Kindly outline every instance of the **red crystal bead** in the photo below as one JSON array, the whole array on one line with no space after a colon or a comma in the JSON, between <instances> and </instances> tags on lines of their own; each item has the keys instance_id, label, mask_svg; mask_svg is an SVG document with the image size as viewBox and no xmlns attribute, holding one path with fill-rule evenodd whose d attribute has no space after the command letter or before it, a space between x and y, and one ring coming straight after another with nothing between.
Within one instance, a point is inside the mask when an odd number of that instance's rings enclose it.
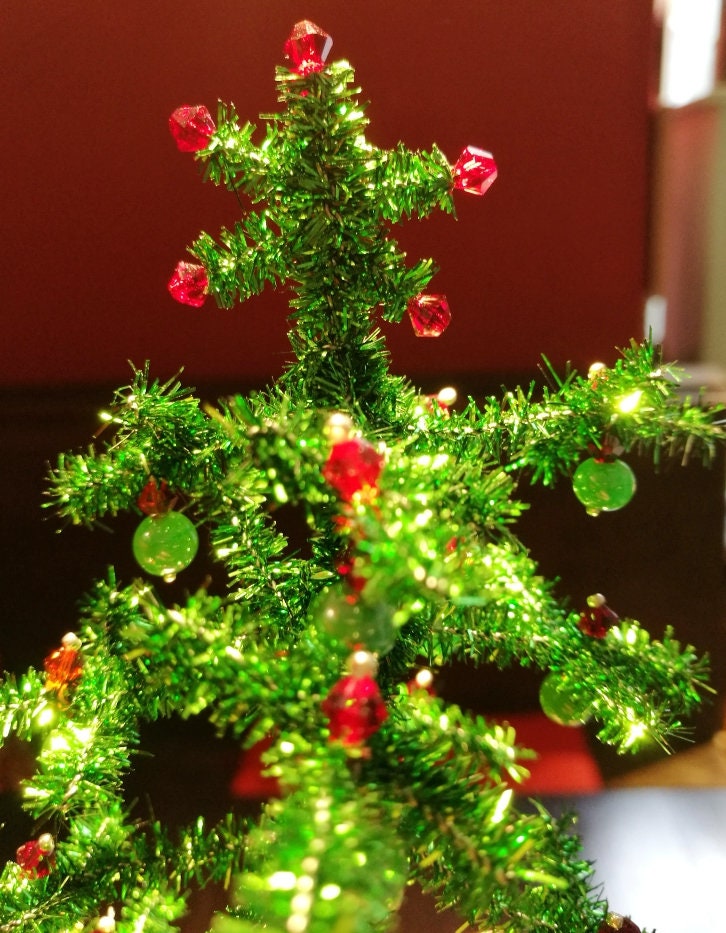
<instances>
[{"instance_id":1,"label":"red crystal bead","mask_svg":"<svg viewBox=\"0 0 726 933\"><path fill-rule=\"evenodd\" d=\"M588 606L579 619L578 626L585 634L595 638L603 638L612 626L619 622L619 617L613 610L609 608L601 594L588 598Z\"/></svg>"},{"instance_id":2,"label":"red crystal bead","mask_svg":"<svg viewBox=\"0 0 726 933\"><path fill-rule=\"evenodd\" d=\"M164 480L158 486L155 477L150 477L139 495L137 499L137 504L140 510L146 515L159 515L166 511L169 505L169 501L167 489L167 484Z\"/></svg>"},{"instance_id":3,"label":"red crystal bead","mask_svg":"<svg viewBox=\"0 0 726 933\"><path fill-rule=\"evenodd\" d=\"M36 840L31 840L18 847L16 851L16 862L26 874L34 878L42 878L49 874L54 864L53 852L54 848L54 843L50 834L43 834Z\"/></svg>"},{"instance_id":4,"label":"red crystal bead","mask_svg":"<svg viewBox=\"0 0 726 933\"><path fill-rule=\"evenodd\" d=\"M491 153L468 145L463 151L456 163L453 170L454 178L454 188L476 195L483 195L497 178L497 168L496 163Z\"/></svg>"},{"instance_id":5,"label":"red crystal bead","mask_svg":"<svg viewBox=\"0 0 726 933\"><path fill-rule=\"evenodd\" d=\"M30 872L34 871L43 857L43 855L40 851L37 841L33 840L25 843L18 847L16 853L16 862L26 871Z\"/></svg>"},{"instance_id":6,"label":"red crystal bead","mask_svg":"<svg viewBox=\"0 0 726 933\"><path fill-rule=\"evenodd\" d=\"M451 320L451 312L446 297L442 295L434 295L421 293L410 301L407 309L415 334L420 337L436 337L441 336L448 326Z\"/></svg>"},{"instance_id":7,"label":"red crystal bead","mask_svg":"<svg viewBox=\"0 0 726 933\"><path fill-rule=\"evenodd\" d=\"M204 105L184 105L177 108L171 115L169 119L169 127L179 150L183 152L195 152L206 148L211 137L216 132L216 127L208 110Z\"/></svg>"},{"instance_id":8,"label":"red crystal bead","mask_svg":"<svg viewBox=\"0 0 726 933\"><path fill-rule=\"evenodd\" d=\"M54 651L44 659L44 668L46 672L45 688L58 690L68 687L77 681L82 676L82 660L79 648L80 643L76 636L68 635L64 637L62 646Z\"/></svg>"},{"instance_id":9,"label":"red crystal bead","mask_svg":"<svg viewBox=\"0 0 726 933\"><path fill-rule=\"evenodd\" d=\"M354 438L333 445L329 456L323 468L323 475L327 482L336 489L344 501L351 501L354 494L366 488L376 489L376 485L383 466L383 458L371 443L361 438Z\"/></svg>"},{"instance_id":10,"label":"red crystal bead","mask_svg":"<svg viewBox=\"0 0 726 933\"><path fill-rule=\"evenodd\" d=\"M202 265L181 261L177 265L168 283L168 289L173 298L180 303L195 307L201 307L206 299L209 283L206 271Z\"/></svg>"},{"instance_id":11,"label":"red crystal bead","mask_svg":"<svg viewBox=\"0 0 726 933\"><path fill-rule=\"evenodd\" d=\"M342 678L335 684L322 704L323 711L329 720L331 738L347 746L355 747L364 744L368 738L377 731L388 715L375 680L369 676L358 676L351 674Z\"/></svg>"},{"instance_id":12,"label":"red crystal bead","mask_svg":"<svg viewBox=\"0 0 726 933\"><path fill-rule=\"evenodd\" d=\"M293 68L298 74L303 75L321 71L323 68L333 42L332 38L319 27L308 20L302 20L295 25L284 47L285 56L292 62Z\"/></svg>"}]
</instances>

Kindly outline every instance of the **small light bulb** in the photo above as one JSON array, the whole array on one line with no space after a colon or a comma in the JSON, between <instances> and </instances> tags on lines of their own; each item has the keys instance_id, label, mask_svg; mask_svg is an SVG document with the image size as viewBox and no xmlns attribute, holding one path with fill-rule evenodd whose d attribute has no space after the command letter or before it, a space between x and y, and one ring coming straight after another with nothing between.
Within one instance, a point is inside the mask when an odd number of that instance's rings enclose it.
<instances>
[{"instance_id":1,"label":"small light bulb","mask_svg":"<svg viewBox=\"0 0 726 933\"><path fill-rule=\"evenodd\" d=\"M281 870L273 873L267 879L270 890L292 890L296 887L297 878L294 872Z\"/></svg>"},{"instance_id":2,"label":"small light bulb","mask_svg":"<svg viewBox=\"0 0 726 933\"><path fill-rule=\"evenodd\" d=\"M115 915L114 907L110 907L105 915L98 920L96 926L97 933L112 933L116 930Z\"/></svg>"},{"instance_id":3,"label":"small light bulb","mask_svg":"<svg viewBox=\"0 0 726 933\"><path fill-rule=\"evenodd\" d=\"M638 743L648 734L646 723L635 721L630 724L627 735L623 742L623 748L629 748Z\"/></svg>"},{"instance_id":4,"label":"small light bulb","mask_svg":"<svg viewBox=\"0 0 726 933\"><path fill-rule=\"evenodd\" d=\"M57 717L57 710L53 707L48 705L44 705L35 716L34 719L35 724L40 728L44 728L53 724Z\"/></svg>"},{"instance_id":5,"label":"small light bulb","mask_svg":"<svg viewBox=\"0 0 726 933\"><path fill-rule=\"evenodd\" d=\"M618 400L617 405L618 410L622 413L627 414L634 412L639 405L643 394L641 390L634 390L634 391L623 397Z\"/></svg>"},{"instance_id":6,"label":"small light bulb","mask_svg":"<svg viewBox=\"0 0 726 933\"><path fill-rule=\"evenodd\" d=\"M500 822L504 819L513 796L513 788L508 788L501 794L490 819L491 823L496 824Z\"/></svg>"}]
</instances>

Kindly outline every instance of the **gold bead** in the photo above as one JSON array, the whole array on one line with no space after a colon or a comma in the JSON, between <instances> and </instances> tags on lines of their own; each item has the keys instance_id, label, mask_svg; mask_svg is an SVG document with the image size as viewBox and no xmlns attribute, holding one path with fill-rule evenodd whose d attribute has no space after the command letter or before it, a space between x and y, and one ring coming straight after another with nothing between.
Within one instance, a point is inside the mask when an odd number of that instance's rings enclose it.
<instances>
[{"instance_id":1,"label":"gold bead","mask_svg":"<svg viewBox=\"0 0 726 933\"><path fill-rule=\"evenodd\" d=\"M605 371L607 367L604 363L600 362L595 362L591 364L588 370L588 378L592 380Z\"/></svg>"},{"instance_id":2,"label":"gold bead","mask_svg":"<svg viewBox=\"0 0 726 933\"><path fill-rule=\"evenodd\" d=\"M353 422L349 415L342 412L333 412L328 417L325 424L325 434L332 445L343 442L350 439L353 429Z\"/></svg>"},{"instance_id":3,"label":"gold bead","mask_svg":"<svg viewBox=\"0 0 726 933\"><path fill-rule=\"evenodd\" d=\"M356 650L350 657L348 661L348 668L351 675L355 677L375 677L378 667L378 663L374 654L365 650Z\"/></svg>"},{"instance_id":4,"label":"gold bead","mask_svg":"<svg viewBox=\"0 0 726 933\"><path fill-rule=\"evenodd\" d=\"M53 836L49 833L42 833L37 840L38 850L44 855L48 855L52 854L55 848L55 842Z\"/></svg>"}]
</instances>

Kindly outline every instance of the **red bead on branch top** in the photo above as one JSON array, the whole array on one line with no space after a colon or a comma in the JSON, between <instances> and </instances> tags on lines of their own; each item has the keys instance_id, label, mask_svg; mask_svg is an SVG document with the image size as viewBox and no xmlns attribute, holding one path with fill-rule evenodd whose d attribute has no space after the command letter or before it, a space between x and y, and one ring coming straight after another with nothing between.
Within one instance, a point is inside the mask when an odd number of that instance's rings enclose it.
<instances>
[{"instance_id":1,"label":"red bead on branch top","mask_svg":"<svg viewBox=\"0 0 726 933\"><path fill-rule=\"evenodd\" d=\"M169 118L169 127L179 150L183 152L195 152L206 148L211 137L216 132L216 127L208 110L204 105L183 105L176 109Z\"/></svg>"},{"instance_id":2,"label":"red bead on branch top","mask_svg":"<svg viewBox=\"0 0 726 933\"><path fill-rule=\"evenodd\" d=\"M168 283L168 289L172 297L180 303L195 307L201 307L206 299L209 283L206 271L202 265L181 261L177 265Z\"/></svg>"},{"instance_id":3,"label":"red bead on branch top","mask_svg":"<svg viewBox=\"0 0 726 933\"><path fill-rule=\"evenodd\" d=\"M607 604L605 598L602 594L595 594L587 598L587 607L582 613L578 622L578 627L586 634L594 638L604 638L608 631L619 622L619 617Z\"/></svg>"},{"instance_id":4,"label":"red bead on branch top","mask_svg":"<svg viewBox=\"0 0 726 933\"><path fill-rule=\"evenodd\" d=\"M374 679L366 676L356 677L348 675L337 682L322 703L322 710L328 718L331 739L353 748L362 746L381 726L388 714L376 683Z\"/></svg>"},{"instance_id":5,"label":"red bead on branch top","mask_svg":"<svg viewBox=\"0 0 726 933\"><path fill-rule=\"evenodd\" d=\"M306 19L297 23L294 27L284 46L285 56L291 61L294 71L301 75L322 71L333 42L332 38L318 26Z\"/></svg>"},{"instance_id":6,"label":"red bead on branch top","mask_svg":"<svg viewBox=\"0 0 726 933\"><path fill-rule=\"evenodd\" d=\"M42 835L21 845L16 852L16 861L26 876L30 878L42 878L48 875L54 866L55 862L54 856L55 842L52 836L48 833L43 833Z\"/></svg>"},{"instance_id":7,"label":"red bead on branch top","mask_svg":"<svg viewBox=\"0 0 726 933\"><path fill-rule=\"evenodd\" d=\"M83 663L80 650L81 646L80 639L73 633L67 633L62 640L61 647L55 650L44 659L44 668L46 673L45 686L47 690L54 690L62 694L79 680L83 671Z\"/></svg>"},{"instance_id":8,"label":"red bead on branch top","mask_svg":"<svg viewBox=\"0 0 726 933\"><path fill-rule=\"evenodd\" d=\"M497 178L497 168L495 160L490 152L469 146L463 150L453 169L454 179L454 188L480 196L484 194Z\"/></svg>"},{"instance_id":9,"label":"red bead on branch top","mask_svg":"<svg viewBox=\"0 0 726 933\"><path fill-rule=\"evenodd\" d=\"M374 677L377 667L375 656L365 650L355 651L349 660L349 674L343 677L334 685L320 706L329 721L330 739L339 742L351 752L367 758L370 752L362 747L373 734L378 731L388 715L385 705Z\"/></svg>"}]
</instances>

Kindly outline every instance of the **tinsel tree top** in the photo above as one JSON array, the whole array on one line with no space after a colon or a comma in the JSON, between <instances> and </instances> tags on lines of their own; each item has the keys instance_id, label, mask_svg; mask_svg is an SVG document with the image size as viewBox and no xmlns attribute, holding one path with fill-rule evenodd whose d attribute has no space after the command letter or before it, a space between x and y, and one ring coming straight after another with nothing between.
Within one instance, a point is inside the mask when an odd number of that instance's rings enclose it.
<instances>
[{"instance_id":1,"label":"tinsel tree top","mask_svg":"<svg viewBox=\"0 0 726 933\"><path fill-rule=\"evenodd\" d=\"M289 333L296 360L283 379L284 388L320 407L346 405L363 418L380 408L390 393L385 381L385 351L375 325L376 315L398 322L407 310L417 335L440 336L451 319L446 296L423 293L434 271L430 258L409 266L390 233L391 224L413 215L424 217L437 208L452 213L454 189L481 196L495 180L498 170L490 152L467 146L452 167L435 144L429 152L411 152L401 144L392 150L379 149L366 140L366 104L359 99L352 67L343 60L324 66L332 41L320 28L304 20L285 46L292 68L278 67L276 77L283 112L264 116L265 136L255 143L256 127L248 122L241 124L233 107L220 105L217 126L204 105L181 106L170 117L170 127L181 151L193 151L205 167L205 177L247 196L252 206L233 230L222 230L218 243L205 233L190 247L196 262L180 262L169 284L176 300L199 308L210 293L223 308L262 290L266 283L290 287L293 328Z\"/></svg>"}]
</instances>

